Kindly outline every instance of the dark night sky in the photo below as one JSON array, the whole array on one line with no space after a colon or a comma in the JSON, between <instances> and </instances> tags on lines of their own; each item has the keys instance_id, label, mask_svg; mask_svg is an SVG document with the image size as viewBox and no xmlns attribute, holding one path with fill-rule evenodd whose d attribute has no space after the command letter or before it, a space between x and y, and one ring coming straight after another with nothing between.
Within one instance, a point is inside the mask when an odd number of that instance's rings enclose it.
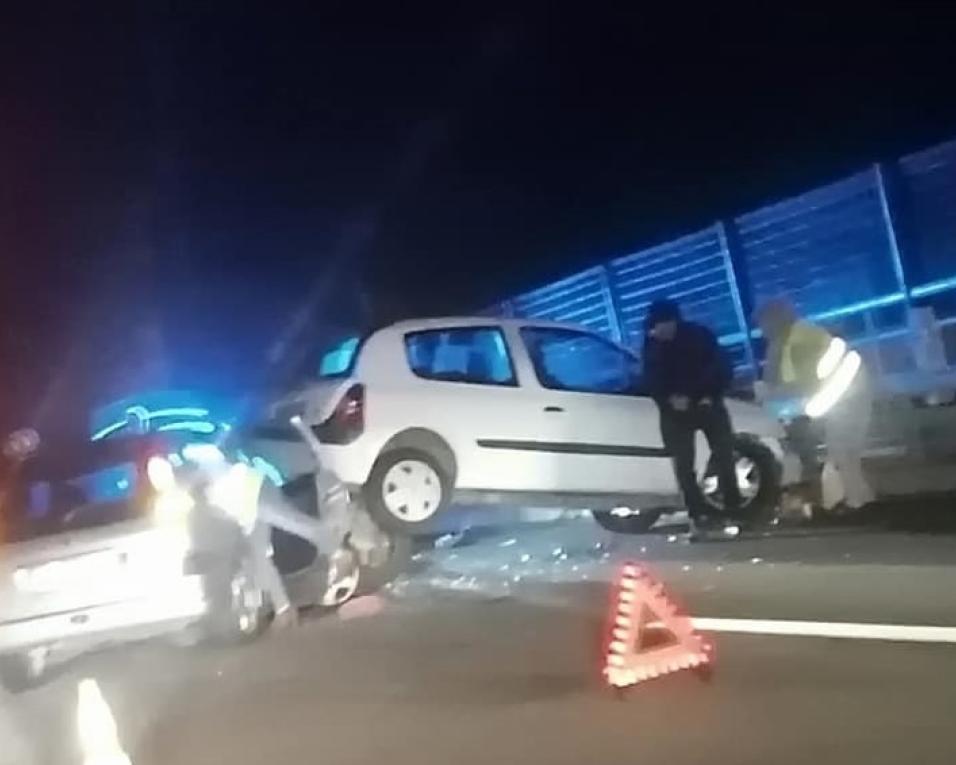
<instances>
[{"instance_id":1,"label":"dark night sky","mask_svg":"<svg viewBox=\"0 0 956 765\"><path fill-rule=\"evenodd\" d=\"M338 313L380 317L441 311L464 312L603 259L632 250L956 134L956 53L950 21L938 12L854 16L818 10L783 16L699 12L683 5L671 16L583 3L561 12L556 4L498 10L490 4L397 14L369 5L220 4L123 2L41 14L0 25L0 254L2 258L0 362L9 372L1 408L20 419L95 395L121 362L157 345L132 329L155 317L175 380L232 388L264 374L269 354L297 314L309 325Z\"/></svg>"}]
</instances>

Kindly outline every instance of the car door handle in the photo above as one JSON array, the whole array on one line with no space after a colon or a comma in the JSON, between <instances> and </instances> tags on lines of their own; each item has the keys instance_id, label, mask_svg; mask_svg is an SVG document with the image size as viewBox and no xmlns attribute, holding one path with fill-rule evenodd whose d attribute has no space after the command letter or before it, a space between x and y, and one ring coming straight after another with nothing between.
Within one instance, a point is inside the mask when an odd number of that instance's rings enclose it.
<instances>
[{"instance_id":1,"label":"car door handle","mask_svg":"<svg viewBox=\"0 0 956 765\"><path fill-rule=\"evenodd\" d=\"M547 406L544 408L544 412L551 413L560 413L566 411L562 407L558 406Z\"/></svg>"}]
</instances>

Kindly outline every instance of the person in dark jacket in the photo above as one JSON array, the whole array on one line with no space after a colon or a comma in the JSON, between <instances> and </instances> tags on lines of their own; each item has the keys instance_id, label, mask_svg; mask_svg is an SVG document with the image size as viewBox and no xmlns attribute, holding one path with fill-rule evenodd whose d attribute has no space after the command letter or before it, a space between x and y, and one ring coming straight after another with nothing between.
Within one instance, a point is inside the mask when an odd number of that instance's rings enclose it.
<instances>
[{"instance_id":1,"label":"person in dark jacket","mask_svg":"<svg viewBox=\"0 0 956 765\"><path fill-rule=\"evenodd\" d=\"M662 440L673 460L676 477L691 519L691 533L696 534L713 525L717 508L707 503L700 488L695 469L695 440L697 431L702 431L707 439L717 471L725 521L739 514L741 502L736 476L732 424L723 400L732 380L731 367L714 334L706 327L683 319L678 305L670 300L656 300L650 307L645 324L644 365L646 385L659 407Z\"/></svg>"}]
</instances>

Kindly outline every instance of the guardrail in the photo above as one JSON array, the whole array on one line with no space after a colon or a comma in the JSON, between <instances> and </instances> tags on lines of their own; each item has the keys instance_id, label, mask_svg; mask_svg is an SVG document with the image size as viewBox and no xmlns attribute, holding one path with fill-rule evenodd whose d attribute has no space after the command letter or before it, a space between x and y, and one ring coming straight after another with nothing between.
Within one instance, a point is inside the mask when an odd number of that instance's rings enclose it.
<instances>
[{"instance_id":1,"label":"guardrail","mask_svg":"<svg viewBox=\"0 0 956 765\"><path fill-rule=\"evenodd\" d=\"M877 378L922 373L914 342L911 308L928 306L936 311L947 371L956 370L956 140L871 168L809 192L712 225L691 234L595 266L492 307L488 312L579 323L640 350L646 309L654 298L666 296L679 300L688 318L711 326L731 353L738 376L744 379L756 377L762 352L761 339L749 320L755 306L770 297L788 294L802 314L824 324L863 350Z\"/></svg>"}]
</instances>

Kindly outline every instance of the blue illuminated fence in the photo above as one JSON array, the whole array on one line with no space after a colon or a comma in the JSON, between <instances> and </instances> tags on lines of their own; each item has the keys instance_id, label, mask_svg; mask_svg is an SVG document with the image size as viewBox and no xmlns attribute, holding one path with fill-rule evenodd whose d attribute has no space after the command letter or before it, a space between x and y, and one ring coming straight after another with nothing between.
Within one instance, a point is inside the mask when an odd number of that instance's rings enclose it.
<instances>
[{"instance_id":1,"label":"blue illuminated fence","mask_svg":"<svg viewBox=\"0 0 956 765\"><path fill-rule=\"evenodd\" d=\"M652 299L667 296L678 300L688 317L712 327L731 354L739 376L753 377L759 352L749 318L755 306L767 298L788 294L803 314L832 327L859 346L877 372L890 373L910 371L914 363L908 327L908 307L927 304L935 309L947 348L948 364L956 367L956 140L871 168L838 181L681 237L601 264L492 307L492 313L575 322L640 350L644 319Z\"/></svg>"},{"instance_id":2,"label":"blue illuminated fence","mask_svg":"<svg viewBox=\"0 0 956 765\"><path fill-rule=\"evenodd\" d=\"M517 315L574 323L617 339L622 338L617 313L611 303L607 272L605 266L598 266L582 273L520 296L511 301L510 310Z\"/></svg>"}]
</instances>

